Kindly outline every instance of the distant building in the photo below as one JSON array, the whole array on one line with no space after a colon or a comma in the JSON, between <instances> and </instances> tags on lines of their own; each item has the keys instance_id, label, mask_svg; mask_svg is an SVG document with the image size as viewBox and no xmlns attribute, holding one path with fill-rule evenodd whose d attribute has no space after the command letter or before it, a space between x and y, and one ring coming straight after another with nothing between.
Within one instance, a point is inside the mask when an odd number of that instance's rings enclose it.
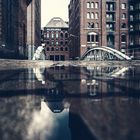
<instances>
[{"instance_id":1,"label":"distant building","mask_svg":"<svg viewBox=\"0 0 140 140\"><path fill-rule=\"evenodd\" d=\"M96 0L71 0L69 6L69 29L70 39L69 43L70 47L70 57L74 59L78 57L80 57L88 50L94 47L102 46L106 46L117 49L118 50L124 53L127 53L129 44L129 5L128 7L129 1L127 0L100 0L102 1Z\"/></svg>"},{"instance_id":2,"label":"distant building","mask_svg":"<svg viewBox=\"0 0 140 140\"><path fill-rule=\"evenodd\" d=\"M30 4L28 5L27 10L27 45L28 59L32 59L35 48L37 48L41 43L41 31L40 33L41 27L41 1L39 0L32 0Z\"/></svg>"},{"instance_id":3,"label":"distant building","mask_svg":"<svg viewBox=\"0 0 140 140\"><path fill-rule=\"evenodd\" d=\"M53 17L55 18L52 18L49 22L44 28L43 34L43 38L45 45L45 51L46 59L51 60L57 61L61 61L68 60L69 59L69 55L68 40L68 24L62 20L62 19L58 17Z\"/></svg>"},{"instance_id":4,"label":"distant building","mask_svg":"<svg viewBox=\"0 0 140 140\"><path fill-rule=\"evenodd\" d=\"M131 56L134 56L134 58L139 58L140 60L140 1L136 0L129 0L129 5L130 3L129 7L130 11L129 12L129 31L130 35L129 46L129 52Z\"/></svg>"}]
</instances>

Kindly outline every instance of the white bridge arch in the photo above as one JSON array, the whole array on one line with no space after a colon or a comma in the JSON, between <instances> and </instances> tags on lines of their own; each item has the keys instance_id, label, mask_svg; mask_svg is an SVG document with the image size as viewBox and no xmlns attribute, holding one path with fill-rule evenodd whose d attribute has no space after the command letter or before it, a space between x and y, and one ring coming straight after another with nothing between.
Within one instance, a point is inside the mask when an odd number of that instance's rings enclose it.
<instances>
[{"instance_id":1,"label":"white bridge arch","mask_svg":"<svg viewBox=\"0 0 140 140\"><path fill-rule=\"evenodd\" d=\"M103 61L106 60L130 60L132 59L128 56L124 54L117 50L111 48L109 47L103 46L101 47L95 47L89 50L83 54L82 58L80 59L85 60L96 60L94 61L99 60Z\"/></svg>"}]
</instances>

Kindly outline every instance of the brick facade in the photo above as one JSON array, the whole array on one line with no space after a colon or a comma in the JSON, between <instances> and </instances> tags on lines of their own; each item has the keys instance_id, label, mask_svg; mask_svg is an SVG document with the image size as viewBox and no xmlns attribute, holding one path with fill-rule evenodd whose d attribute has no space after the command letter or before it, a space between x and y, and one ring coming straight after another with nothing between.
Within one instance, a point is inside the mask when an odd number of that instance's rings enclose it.
<instances>
[{"instance_id":1,"label":"brick facade","mask_svg":"<svg viewBox=\"0 0 140 140\"><path fill-rule=\"evenodd\" d=\"M42 36L44 41L43 41L45 44L45 53L46 59L56 61L60 61L69 60L69 56L68 39L68 26L61 18L57 17L56 17L52 19L51 20L46 26L45 28L44 26L43 34Z\"/></svg>"},{"instance_id":2,"label":"brick facade","mask_svg":"<svg viewBox=\"0 0 140 140\"><path fill-rule=\"evenodd\" d=\"M129 11L128 4L128 0L98 0L71 0L69 6L69 33L73 35L70 39L69 43L71 50L70 57L73 59L77 58L75 57L80 57L89 49L100 46L107 46L122 51L123 53L127 53L127 50L129 45L128 22L129 17L128 14L128 9Z\"/></svg>"}]
</instances>

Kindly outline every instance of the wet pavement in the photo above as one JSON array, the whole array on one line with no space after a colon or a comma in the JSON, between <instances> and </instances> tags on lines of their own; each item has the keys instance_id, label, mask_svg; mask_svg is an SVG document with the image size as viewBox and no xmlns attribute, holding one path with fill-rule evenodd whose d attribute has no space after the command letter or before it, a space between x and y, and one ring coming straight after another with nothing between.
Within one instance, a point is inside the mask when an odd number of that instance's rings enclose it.
<instances>
[{"instance_id":1,"label":"wet pavement","mask_svg":"<svg viewBox=\"0 0 140 140\"><path fill-rule=\"evenodd\" d=\"M133 62L133 65L128 65L124 63L123 65L112 65L113 62L108 62L110 65L98 65L86 63L86 65L77 65L77 63L73 62L69 65L58 63L50 63L47 65L41 62L40 63L34 62L30 65L23 61L18 62L21 66L14 64L15 68L11 67L13 62L7 62L3 65L7 66L0 69L0 127L0 140L67 140L139 140L140 136L139 132L140 128L140 65Z\"/></svg>"}]
</instances>

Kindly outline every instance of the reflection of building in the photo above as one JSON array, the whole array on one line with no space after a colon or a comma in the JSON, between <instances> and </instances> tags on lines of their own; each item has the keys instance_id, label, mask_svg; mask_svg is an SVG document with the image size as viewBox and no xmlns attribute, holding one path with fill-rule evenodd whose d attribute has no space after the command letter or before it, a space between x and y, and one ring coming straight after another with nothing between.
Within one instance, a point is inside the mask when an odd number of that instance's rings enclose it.
<instances>
[{"instance_id":1,"label":"reflection of building","mask_svg":"<svg viewBox=\"0 0 140 140\"><path fill-rule=\"evenodd\" d=\"M56 17L52 19L51 19L49 23L44 28L44 34L43 32L44 36L44 43L46 44L45 47L46 59L58 61L61 60L67 60L69 59L69 55L68 40L68 27L67 23L64 22L61 18L57 17Z\"/></svg>"},{"instance_id":2,"label":"reflection of building","mask_svg":"<svg viewBox=\"0 0 140 140\"><path fill-rule=\"evenodd\" d=\"M27 49L28 55L28 59L31 59L33 55L34 51L35 48L33 47L38 47L40 45L41 41L41 31L40 33L41 25L41 1L39 0L32 0L32 1L27 8L27 44L28 48Z\"/></svg>"},{"instance_id":3,"label":"reflection of building","mask_svg":"<svg viewBox=\"0 0 140 140\"><path fill-rule=\"evenodd\" d=\"M70 54L72 58L81 57L87 50L96 46L106 46L114 48L121 51L125 53L127 51L128 45L128 37L129 39L128 30L128 8L129 10L128 4L128 0L122 1L107 0L103 1L91 0L87 1L83 0L78 1L76 0L71 0L69 6L69 33L72 34L78 37L71 37L69 42L71 50Z\"/></svg>"}]
</instances>

